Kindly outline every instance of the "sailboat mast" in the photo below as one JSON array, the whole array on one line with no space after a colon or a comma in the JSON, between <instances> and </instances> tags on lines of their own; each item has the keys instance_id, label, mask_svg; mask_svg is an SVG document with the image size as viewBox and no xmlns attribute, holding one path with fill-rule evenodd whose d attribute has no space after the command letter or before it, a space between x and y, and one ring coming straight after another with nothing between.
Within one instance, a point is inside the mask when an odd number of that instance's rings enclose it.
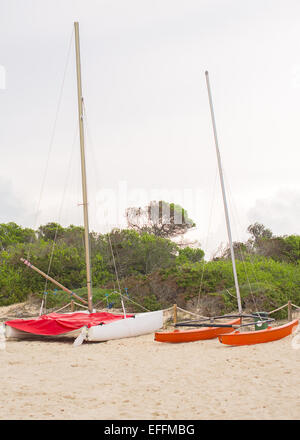
<instances>
[{"instance_id":1,"label":"sailboat mast","mask_svg":"<svg viewBox=\"0 0 300 440\"><path fill-rule=\"evenodd\" d=\"M237 298L238 305L238 309L240 314L242 313L242 309L240 293L237 275L235 259L232 238L228 209L225 188L223 173L222 169L221 158L218 143L217 133L214 112L211 91L208 71L205 72L209 100L211 115L214 137L217 156L219 172L222 190L223 199L225 214L227 229L228 236L230 247L234 279Z\"/></svg>"},{"instance_id":2,"label":"sailboat mast","mask_svg":"<svg viewBox=\"0 0 300 440\"><path fill-rule=\"evenodd\" d=\"M79 34L79 22L74 22L75 34L76 63L77 79L78 103L79 128L80 136L81 167L82 179L83 210L84 216L84 227L85 249L86 269L87 281L88 303L88 309L91 314L93 309L92 302L92 286L91 275L90 254L89 231L88 209L87 194L86 171L84 139L83 114L83 98L82 94L81 71L80 51Z\"/></svg>"}]
</instances>

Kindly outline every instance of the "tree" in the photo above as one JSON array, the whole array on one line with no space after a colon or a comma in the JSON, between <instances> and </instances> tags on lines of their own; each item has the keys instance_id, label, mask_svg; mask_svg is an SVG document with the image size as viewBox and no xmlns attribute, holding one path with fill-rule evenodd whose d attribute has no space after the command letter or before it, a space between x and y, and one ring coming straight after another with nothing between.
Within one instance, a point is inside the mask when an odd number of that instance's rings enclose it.
<instances>
[{"instance_id":1,"label":"tree","mask_svg":"<svg viewBox=\"0 0 300 440\"><path fill-rule=\"evenodd\" d=\"M113 275L115 272L114 262L115 263L119 278L125 277L134 274L146 274L158 269L170 266L175 260L178 248L174 242L145 232L141 233L128 229L122 230L118 229L114 229L111 233L99 236L95 247L94 252L101 255L103 259L103 263Z\"/></svg>"},{"instance_id":2,"label":"tree","mask_svg":"<svg viewBox=\"0 0 300 440\"><path fill-rule=\"evenodd\" d=\"M233 242L233 245L234 255L236 259L243 260L246 256L247 255L251 253L251 247L247 241L246 243L240 242ZM225 250L222 250L221 256L212 258L216 261L220 259L231 259L231 253L230 246L227 246Z\"/></svg>"},{"instance_id":3,"label":"tree","mask_svg":"<svg viewBox=\"0 0 300 440\"><path fill-rule=\"evenodd\" d=\"M6 224L4 223L0 224L0 249L7 249L8 246L13 245L17 243L26 243L35 242L36 238L34 230L27 228L23 228L15 223L14 222L10 222Z\"/></svg>"},{"instance_id":4,"label":"tree","mask_svg":"<svg viewBox=\"0 0 300 440\"><path fill-rule=\"evenodd\" d=\"M253 236L248 240L247 244L249 248L254 253L261 255L265 255L270 252L266 249L270 247L270 241L273 237L273 234L271 230L267 228L262 224L257 222L248 226L247 231Z\"/></svg>"},{"instance_id":5,"label":"tree","mask_svg":"<svg viewBox=\"0 0 300 440\"><path fill-rule=\"evenodd\" d=\"M289 261L295 263L300 260L300 236L298 235L291 235L289 236L285 236L284 239L285 244L286 242L288 253Z\"/></svg>"},{"instance_id":6,"label":"tree","mask_svg":"<svg viewBox=\"0 0 300 440\"><path fill-rule=\"evenodd\" d=\"M63 229L62 233L60 235L60 240L64 241L68 246L73 246L77 248L78 249L84 248L84 227L80 226L75 226L71 224L67 227ZM90 238L92 242L93 234L93 233L90 233Z\"/></svg>"},{"instance_id":7,"label":"tree","mask_svg":"<svg viewBox=\"0 0 300 440\"><path fill-rule=\"evenodd\" d=\"M274 236L270 229L259 223L255 223L247 228L253 237L247 241L246 245L252 246L253 251L257 254L266 257L271 258L277 261L282 261L296 263L300 258L300 236L296 235L284 236Z\"/></svg>"},{"instance_id":8,"label":"tree","mask_svg":"<svg viewBox=\"0 0 300 440\"><path fill-rule=\"evenodd\" d=\"M186 248L179 249L179 252L176 261L181 264L188 263L194 263L199 262L203 259L204 255L204 251L202 249L198 248L184 247Z\"/></svg>"},{"instance_id":9,"label":"tree","mask_svg":"<svg viewBox=\"0 0 300 440\"><path fill-rule=\"evenodd\" d=\"M247 229L248 232L252 235L252 239L251 239L254 244L257 244L260 240L265 239L269 239L273 237L273 234L271 230L267 228L262 224L255 222L254 224L250 225Z\"/></svg>"},{"instance_id":10,"label":"tree","mask_svg":"<svg viewBox=\"0 0 300 440\"><path fill-rule=\"evenodd\" d=\"M163 238L172 238L177 237L185 233L191 228L195 227L195 223L189 218L186 210L185 210L179 205L162 201L157 202L152 200L149 205L143 208L130 207L126 211L126 216L128 227L140 233L145 232Z\"/></svg>"},{"instance_id":11,"label":"tree","mask_svg":"<svg viewBox=\"0 0 300 440\"><path fill-rule=\"evenodd\" d=\"M45 225L41 225L38 229L38 235L39 239L43 239L47 241L50 240L56 240L62 237L63 237L64 232L64 228L60 225L54 222L50 222Z\"/></svg>"}]
</instances>

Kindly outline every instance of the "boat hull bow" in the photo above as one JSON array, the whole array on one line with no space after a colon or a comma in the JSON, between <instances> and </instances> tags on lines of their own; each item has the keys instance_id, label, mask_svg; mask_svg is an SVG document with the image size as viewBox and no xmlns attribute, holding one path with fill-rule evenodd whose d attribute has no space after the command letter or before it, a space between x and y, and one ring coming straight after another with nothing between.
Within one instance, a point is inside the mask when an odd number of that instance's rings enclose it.
<instances>
[{"instance_id":1,"label":"boat hull bow","mask_svg":"<svg viewBox=\"0 0 300 440\"><path fill-rule=\"evenodd\" d=\"M294 320L281 326L275 327L268 327L267 329L263 330L245 332L241 332L237 331L229 334L222 334L218 336L220 342L227 345L239 346L242 345L250 345L275 341L283 338L290 335L296 328L299 323L299 319Z\"/></svg>"}]
</instances>

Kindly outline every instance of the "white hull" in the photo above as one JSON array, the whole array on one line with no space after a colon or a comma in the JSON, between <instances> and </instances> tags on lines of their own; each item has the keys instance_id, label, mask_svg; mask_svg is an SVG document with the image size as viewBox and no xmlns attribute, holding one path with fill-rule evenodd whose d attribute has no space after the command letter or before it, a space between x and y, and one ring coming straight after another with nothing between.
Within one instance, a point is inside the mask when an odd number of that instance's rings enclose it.
<instances>
[{"instance_id":1,"label":"white hull","mask_svg":"<svg viewBox=\"0 0 300 440\"><path fill-rule=\"evenodd\" d=\"M134 318L128 318L116 321L108 324L90 327L88 330L87 341L104 341L132 337L151 333L163 327L163 311L159 311L142 313L136 314Z\"/></svg>"},{"instance_id":2,"label":"white hull","mask_svg":"<svg viewBox=\"0 0 300 440\"><path fill-rule=\"evenodd\" d=\"M120 320L107 324L90 327L87 331L86 340L91 341L96 341L100 342L115 339L127 338L146 334L154 332L160 329L163 325L163 311L159 311L142 313L136 314L134 318L128 318ZM6 325L5 328L5 335L6 339L14 339L51 338L76 337L80 334L82 329L77 330L63 334L50 336L38 335L22 331Z\"/></svg>"}]
</instances>

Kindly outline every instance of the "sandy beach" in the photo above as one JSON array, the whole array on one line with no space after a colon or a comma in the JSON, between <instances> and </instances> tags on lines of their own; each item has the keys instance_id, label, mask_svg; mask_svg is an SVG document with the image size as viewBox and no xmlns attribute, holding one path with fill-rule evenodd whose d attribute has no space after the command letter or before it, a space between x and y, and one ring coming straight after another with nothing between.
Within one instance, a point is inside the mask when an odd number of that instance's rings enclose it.
<instances>
[{"instance_id":1,"label":"sandy beach","mask_svg":"<svg viewBox=\"0 0 300 440\"><path fill-rule=\"evenodd\" d=\"M97 343L85 343L77 348L72 345L73 339L65 338L57 341L53 340L7 341L0 351L1 394L0 407L0 419L56 419L81 419L149 420L258 419L300 419L300 349L292 346L293 336L271 343L240 347L230 347L220 344L217 339L183 344L166 344L155 342L152 334L133 338Z\"/></svg>"}]
</instances>

